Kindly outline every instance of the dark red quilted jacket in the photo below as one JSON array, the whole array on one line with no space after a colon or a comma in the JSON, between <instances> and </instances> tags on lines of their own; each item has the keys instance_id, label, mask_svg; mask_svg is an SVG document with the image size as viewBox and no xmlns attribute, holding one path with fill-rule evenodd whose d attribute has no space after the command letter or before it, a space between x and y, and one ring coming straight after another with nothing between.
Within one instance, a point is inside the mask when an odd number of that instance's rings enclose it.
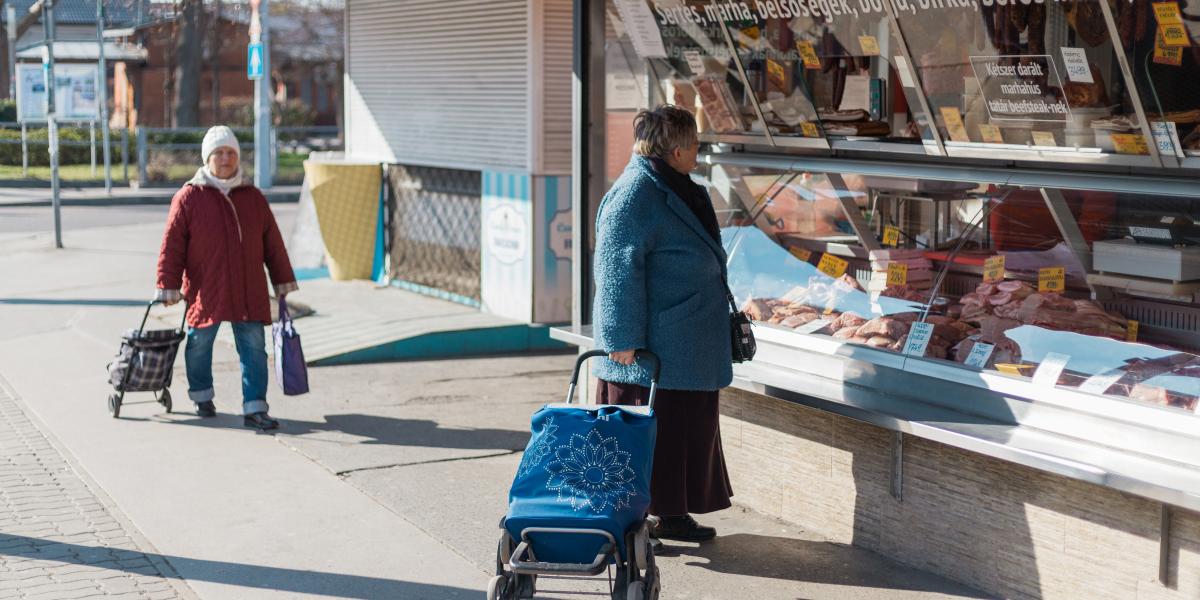
<instances>
[{"instance_id":1,"label":"dark red quilted jacket","mask_svg":"<svg viewBox=\"0 0 1200 600\"><path fill-rule=\"evenodd\" d=\"M176 193L172 201L157 267L157 287L162 290L180 290L188 305L186 321L191 327L205 327L224 321L258 321L268 325L271 321L270 304L264 263L278 294L296 289L295 278L277 223L263 194L252 185L244 184L232 189L228 198L218 189L193 180Z\"/></svg>"}]
</instances>

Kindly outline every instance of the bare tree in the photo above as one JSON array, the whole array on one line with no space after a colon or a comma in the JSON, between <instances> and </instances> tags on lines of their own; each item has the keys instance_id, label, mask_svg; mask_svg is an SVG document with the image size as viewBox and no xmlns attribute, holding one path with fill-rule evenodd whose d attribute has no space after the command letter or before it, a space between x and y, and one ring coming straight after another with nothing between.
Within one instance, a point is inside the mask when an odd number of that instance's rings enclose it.
<instances>
[{"instance_id":1,"label":"bare tree","mask_svg":"<svg viewBox=\"0 0 1200 600\"><path fill-rule=\"evenodd\" d=\"M177 19L178 28L176 41L175 56L173 109L174 115L174 127L194 127L199 125L200 116L199 103L200 98L201 52L200 20L203 0L179 0L180 7Z\"/></svg>"}]
</instances>

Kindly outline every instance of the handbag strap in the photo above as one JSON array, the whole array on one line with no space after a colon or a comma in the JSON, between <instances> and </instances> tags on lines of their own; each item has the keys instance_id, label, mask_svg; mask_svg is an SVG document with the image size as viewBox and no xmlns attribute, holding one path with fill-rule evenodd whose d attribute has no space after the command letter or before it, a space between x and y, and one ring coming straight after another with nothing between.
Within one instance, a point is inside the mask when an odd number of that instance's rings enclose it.
<instances>
[{"instance_id":1,"label":"handbag strap","mask_svg":"<svg viewBox=\"0 0 1200 600\"><path fill-rule=\"evenodd\" d=\"M728 283L727 277L723 274L722 279L725 289L727 298L732 314L735 314L741 311L737 307L735 298Z\"/></svg>"},{"instance_id":2,"label":"handbag strap","mask_svg":"<svg viewBox=\"0 0 1200 600\"><path fill-rule=\"evenodd\" d=\"M281 324L290 324L292 320L285 300L285 296L278 296L278 308L279 320Z\"/></svg>"}]
</instances>

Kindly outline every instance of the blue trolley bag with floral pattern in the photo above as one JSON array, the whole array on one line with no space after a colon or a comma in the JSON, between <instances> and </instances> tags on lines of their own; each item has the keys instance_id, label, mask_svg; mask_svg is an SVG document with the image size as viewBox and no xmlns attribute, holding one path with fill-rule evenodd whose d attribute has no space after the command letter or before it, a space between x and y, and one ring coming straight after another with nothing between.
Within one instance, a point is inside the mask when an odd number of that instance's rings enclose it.
<instances>
[{"instance_id":1,"label":"blue trolley bag with floral pattern","mask_svg":"<svg viewBox=\"0 0 1200 600\"><path fill-rule=\"evenodd\" d=\"M532 435L509 493L509 509L503 525L514 541L525 541L538 563L592 564L610 540L597 533L535 531L541 529L601 530L610 533L622 557L628 557L625 540L632 528L644 521L650 501L650 482L657 428L653 407L659 372L659 360L650 352L638 351L639 364L650 364L652 375L649 406L586 405L572 404L581 367L588 358L607 355L602 351L591 351L581 355L576 363L565 404L547 404L532 416Z\"/></svg>"}]
</instances>

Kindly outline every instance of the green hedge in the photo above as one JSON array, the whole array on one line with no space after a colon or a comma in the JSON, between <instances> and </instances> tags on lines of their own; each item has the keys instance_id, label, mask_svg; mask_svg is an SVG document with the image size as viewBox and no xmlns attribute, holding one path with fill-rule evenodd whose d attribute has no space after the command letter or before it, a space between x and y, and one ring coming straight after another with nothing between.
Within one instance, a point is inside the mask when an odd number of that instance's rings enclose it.
<instances>
[{"instance_id":1,"label":"green hedge","mask_svg":"<svg viewBox=\"0 0 1200 600\"><path fill-rule=\"evenodd\" d=\"M59 127L60 148L59 164L83 164L90 163L90 135L87 129ZM7 129L0 129L0 165L22 165L21 130ZM49 166L48 143L48 133L46 129L28 129L28 147L29 165L34 166ZM119 137L116 137L112 152L119 156ZM62 144L62 142L84 142L82 146ZM102 156L98 138L97 157Z\"/></svg>"}]
</instances>

